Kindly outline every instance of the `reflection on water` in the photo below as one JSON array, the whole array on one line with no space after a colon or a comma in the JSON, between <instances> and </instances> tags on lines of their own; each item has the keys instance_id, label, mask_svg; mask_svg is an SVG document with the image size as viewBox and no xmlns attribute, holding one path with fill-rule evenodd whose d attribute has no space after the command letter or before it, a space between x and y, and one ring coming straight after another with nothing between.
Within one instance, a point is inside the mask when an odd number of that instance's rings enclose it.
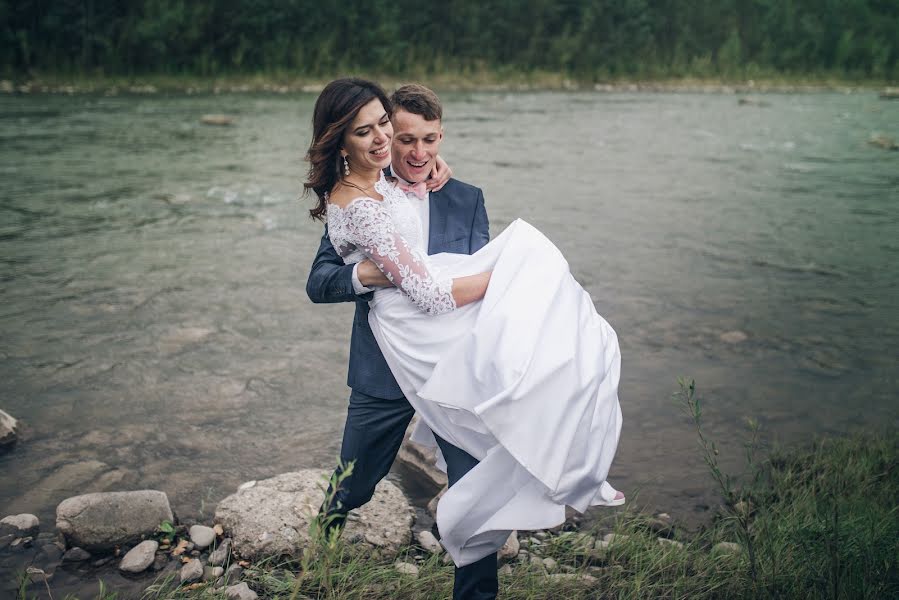
<instances>
[{"instance_id":1,"label":"reflection on water","mask_svg":"<svg viewBox=\"0 0 899 600\"><path fill-rule=\"evenodd\" d=\"M0 294L2 407L25 423L23 440L0 460L0 513L31 512L52 523L56 503L75 492L151 487L167 491L180 518L203 518L241 482L301 467L331 465L338 448L347 392L344 384L352 306L312 306L303 286L322 229L304 215L311 201L298 202L314 97L231 96L195 97L0 97ZM874 95L771 95L768 107L741 106L729 95L538 93L446 95L446 156L460 178L484 187L494 234L520 215L556 241L621 339L624 361L621 394L625 423L613 481L641 501L689 521L714 501L689 427L670 398L678 375L694 376L707 399L708 429L723 445L727 464L737 465L744 416L758 416L770 440L790 441L859 427L895 427L899 309L899 156L865 144L872 131L899 137L899 104L878 101ZM208 112L235 114L234 127L205 127L198 118Z\"/></svg>"}]
</instances>

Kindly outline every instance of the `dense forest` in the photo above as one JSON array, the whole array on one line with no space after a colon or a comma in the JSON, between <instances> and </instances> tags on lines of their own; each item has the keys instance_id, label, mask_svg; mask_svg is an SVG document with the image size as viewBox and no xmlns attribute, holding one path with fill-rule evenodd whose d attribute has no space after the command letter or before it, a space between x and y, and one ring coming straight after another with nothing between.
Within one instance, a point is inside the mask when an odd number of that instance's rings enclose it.
<instances>
[{"instance_id":1,"label":"dense forest","mask_svg":"<svg viewBox=\"0 0 899 600\"><path fill-rule=\"evenodd\" d=\"M487 71L522 73L549 71L592 80L614 77L741 77L815 74L892 80L899 77L899 0L447 0L439 2L392 0L324 2L317 0L0 0L0 67L8 76L41 73L115 75L174 74L205 76L240 73L290 73L307 76L326 76L351 71L404 74Z\"/></svg>"}]
</instances>

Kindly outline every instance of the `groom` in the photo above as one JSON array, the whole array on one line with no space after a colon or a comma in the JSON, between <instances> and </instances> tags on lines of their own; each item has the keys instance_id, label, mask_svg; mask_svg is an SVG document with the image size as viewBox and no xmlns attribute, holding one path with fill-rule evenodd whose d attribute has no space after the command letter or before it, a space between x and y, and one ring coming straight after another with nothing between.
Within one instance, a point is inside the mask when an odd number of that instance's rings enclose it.
<instances>
[{"instance_id":1,"label":"groom","mask_svg":"<svg viewBox=\"0 0 899 600\"><path fill-rule=\"evenodd\" d=\"M344 463L355 461L352 475L344 480L335 500L340 503L329 508L341 523L347 512L369 502L377 483L389 472L414 412L391 373L371 331L368 321L368 302L375 287L392 285L370 260L352 266L344 264L330 242L326 228L307 282L306 292L314 303L356 302L349 361L348 382L351 392L340 457ZM441 103L435 93L422 85L406 85L396 90L390 98L393 105L392 175L396 177L421 218L428 254L445 252L472 254L489 241L488 222L482 190L451 178L440 191L428 191L425 182L434 165L443 136ZM453 598L457 600L486 600L495 598L498 590L496 554L456 570ZM453 485L478 462L469 454L435 436L446 460L449 485Z\"/></svg>"}]
</instances>

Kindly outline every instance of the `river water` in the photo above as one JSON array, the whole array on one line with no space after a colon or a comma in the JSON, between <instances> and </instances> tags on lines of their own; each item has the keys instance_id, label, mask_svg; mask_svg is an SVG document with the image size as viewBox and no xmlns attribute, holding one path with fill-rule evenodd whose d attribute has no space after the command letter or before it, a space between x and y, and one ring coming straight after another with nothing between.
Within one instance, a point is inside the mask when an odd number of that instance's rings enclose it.
<instances>
[{"instance_id":1,"label":"river water","mask_svg":"<svg viewBox=\"0 0 899 600\"><path fill-rule=\"evenodd\" d=\"M210 521L216 503L243 482L303 467L330 467L338 451L348 391L345 383L352 305L312 305L303 288L322 228L305 215L312 200L299 198L315 97L237 94L196 96L0 96L0 406L23 422L21 442L0 458L0 513L34 512L48 525L63 498L88 491L152 488L166 491L179 518ZM671 397L679 375L695 378L704 401L707 432L719 441L726 467L739 471L746 416L759 419L766 443L800 443L817 435L896 427L899 341L899 155L867 144L875 132L899 138L899 103L879 100L874 93L763 95L762 106L741 104L730 94L446 93L444 155L460 179L483 187L494 236L519 215L541 229L557 244L620 338L624 360L620 394L625 423L611 481L639 504L697 523L716 500L689 423ZM227 113L237 118L232 128L200 125L204 113Z\"/></svg>"}]
</instances>

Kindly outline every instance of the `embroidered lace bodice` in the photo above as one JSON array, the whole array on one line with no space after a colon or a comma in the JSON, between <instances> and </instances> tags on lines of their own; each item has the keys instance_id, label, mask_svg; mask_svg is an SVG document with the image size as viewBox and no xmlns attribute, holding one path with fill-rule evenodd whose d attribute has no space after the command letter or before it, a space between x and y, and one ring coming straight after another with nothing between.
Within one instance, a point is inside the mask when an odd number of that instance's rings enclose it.
<instances>
[{"instance_id":1,"label":"embroidered lace bodice","mask_svg":"<svg viewBox=\"0 0 899 600\"><path fill-rule=\"evenodd\" d=\"M429 263L424 246L420 219L403 191L387 181L382 173L374 189L383 197L382 201L363 196L355 199L342 208L334 204L328 204L327 218L330 242L347 265L371 259L394 285L404 293L424 312L435 315L455 310L456 306L452 293L452 278L440 277Z\"/></svg>"}]
</instances>

